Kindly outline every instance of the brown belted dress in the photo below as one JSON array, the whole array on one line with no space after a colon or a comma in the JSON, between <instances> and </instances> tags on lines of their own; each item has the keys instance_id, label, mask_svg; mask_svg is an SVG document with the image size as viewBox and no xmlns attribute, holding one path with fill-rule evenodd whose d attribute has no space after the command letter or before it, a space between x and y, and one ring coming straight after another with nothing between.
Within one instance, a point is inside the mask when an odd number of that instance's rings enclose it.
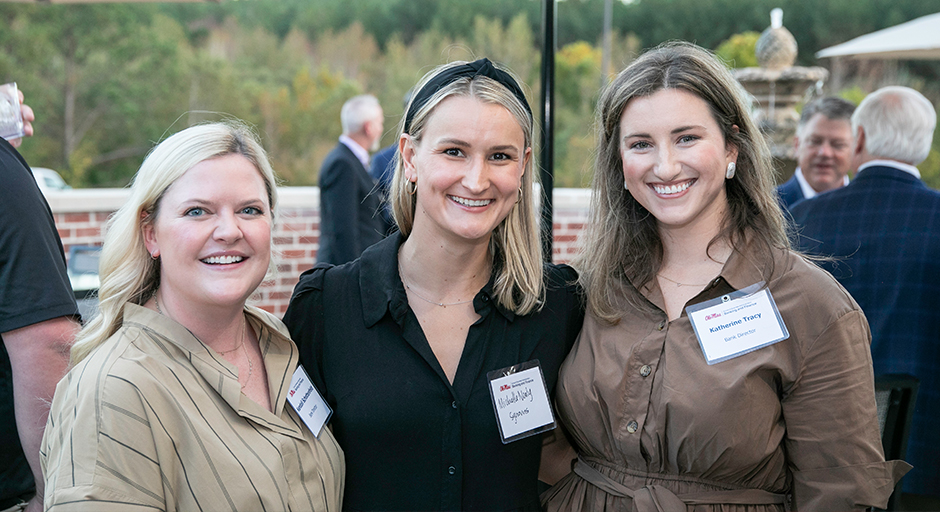
<instances>
[{"instance_id":1,"label":"brown belted dress","mask_svg":"<svg viewBox=\"0 0 940 512\"><path fill-rule=\"evenodd\" d=\"M790 335L787 340L708 366L686 312L669 323L660 288L655 284L643 291L652 308L628 311L617 325L610 325L589 314L581 334L561 370L555 398L559 415L580 456L571 473L542 497L547 510L723 511L850 510L884 506L897 481L911 468L902 461L884 461L875 406L869 330L866 318L853 299L831 276L792 252L776 251L768 262L757 263L735 251L719 275L686 305L702 302L763 281L760 269L773 263L773 274L768 286Z\"/></svg>"}]
</instances>

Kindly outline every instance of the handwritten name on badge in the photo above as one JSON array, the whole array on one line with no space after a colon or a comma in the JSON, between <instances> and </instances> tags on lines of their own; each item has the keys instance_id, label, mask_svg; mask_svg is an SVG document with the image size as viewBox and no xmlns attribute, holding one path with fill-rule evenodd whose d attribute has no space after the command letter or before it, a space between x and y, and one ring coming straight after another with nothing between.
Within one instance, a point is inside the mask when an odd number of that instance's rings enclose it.
<instances>
[{"instance_id":1,"label":"handwritten name on badge","mask_svg":"<svg viewBox=\"0 0 940 512\"><path fill-rule=\"evenodd\" d=\"M686 309L698 340L709 365L733 358L781 341L789 337L788 331L780 316L773 298L768 289L761 289L762 282L742 290L698 304L690 306Z\"/></svg>"},{"instance_id":2,"label":"handwritten name on badge","mask_svg":"<svg viewBox=\"0 0 940 512\"><path fill-rule=\"evenodd\" d=\"M328 421L332 413L331 409L312 383L302 366L298 365L292 377L291 383L287 398L288 402L293 408L301 419L314 435L318 438L323 427Z\"/></svg>"},{"instance_id":3,"label":"handwritten name on badge","mask_svg":"<svg viewBox=\"0 0 940 512\"><path fill-rule=\"evenodd\" d=\"M494 409L503 443L507 443L554 428L555 424L545 383L540 368L535 361L535 365L516 372L511 368L488 373Z\"/></svg>"}]
</instances>

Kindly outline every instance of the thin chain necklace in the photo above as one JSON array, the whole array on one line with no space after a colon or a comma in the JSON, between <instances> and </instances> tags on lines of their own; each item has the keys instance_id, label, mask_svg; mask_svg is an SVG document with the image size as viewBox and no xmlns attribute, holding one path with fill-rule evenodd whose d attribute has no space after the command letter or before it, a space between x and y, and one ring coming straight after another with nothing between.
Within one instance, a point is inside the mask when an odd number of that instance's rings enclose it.
<instances>
[{"instance_id":1,"label":"thin chain necklace","mask_svg":"<svg viewBox=\"0 0 940 512\"><path fill-rule=\"evenodd\" d=\"M690 286L703 287L709 284L710 283L698 284L695 283L691 284L681 283L672 279L669 278L661 274L657 273L658 276L668 281L673 283L678 287L686 286Z\"/></svg>"},{"instance_id":2,"label":"thin chain necklace","mask_svg":"<svg viewBox=\"0 0 940 512\"><path fill-rule=\"evenodd\" d=\"M403 275L401 275L402 281L405 287L410 291L417 297L422 300L429 303L443 308L470 303L473 299L449 303L444 303L431 300L423 296L413 289L405 279Z\"/></svg>"},{"instance_id":3,"label":"thin chain necklace","mask_svg":"<svg viewBox=\"0 0 940 512\"><path fill-rule=\"evenodd\" d=\"M240 345L243 349L245 356L248 361L249 365L249 370L247 378L244 384L240 385L243 390L251 380L253 371L253 363L251 358L245 347L245 331L243 331L242 343ZM247 325L247 318L245 321Z\"/></svg>"},{"instance_id":4,"label":"thin chain necklace","mask_svg":"<svg viewBox=\"0 0 940 512\"><path fill-rule=\"evenodd\" d=\"M245 347L246 334L247 328L247 318L245 322L242 327L242 335L240 344L234 348L223 352L219 352L220 355L224 355L233 351L241 347L249 364L249 369L248 376L244 384L240 384L242 389L250 382L253 372L253 363ZM154 296L154 300L157 311L160 315L168 317L161 309L156 293Z\"/></svg>"}]
</instances>

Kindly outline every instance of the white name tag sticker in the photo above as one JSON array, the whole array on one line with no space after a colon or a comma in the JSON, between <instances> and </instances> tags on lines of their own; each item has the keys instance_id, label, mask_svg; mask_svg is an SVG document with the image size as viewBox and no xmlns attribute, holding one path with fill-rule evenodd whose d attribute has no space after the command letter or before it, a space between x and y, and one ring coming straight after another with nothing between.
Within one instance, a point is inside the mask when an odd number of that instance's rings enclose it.
<instances>
[{"instance_id":1,"label":"white name tag sticker","mask_svg":"<svg viewBox=\"0 0 940 512\"><path fill-rule=\"evenodd\" d=\"M525 363L487 373L492 401L502 441L505 444L556 428L546 384L537 359Z\"/></svg>"},{"instance_id":2,"label":"white name tag sticker","mask_svg":"<svg viewBox=\"0 0 940 512\"><path fill-rule=\"evenodd\" d=\"M287 399L289 403L312 433L318 438L323 427L328 421L332 413L332 410L312 383L302 366L298 365L292 377Z\"/></svg>"},{"instance_id":3,"label":"white name tag sticker","mask_svg":"<svg viewBox=\"0 0 940 512\"><path fill-rule=\"evenodd\" d=\"M707 362L710 365L739 356L787 339L789 334L769 290L763 287L763 283L758 283L744 289L707 301L687 307L686 310Z\"/></svg>"}]
</instances>

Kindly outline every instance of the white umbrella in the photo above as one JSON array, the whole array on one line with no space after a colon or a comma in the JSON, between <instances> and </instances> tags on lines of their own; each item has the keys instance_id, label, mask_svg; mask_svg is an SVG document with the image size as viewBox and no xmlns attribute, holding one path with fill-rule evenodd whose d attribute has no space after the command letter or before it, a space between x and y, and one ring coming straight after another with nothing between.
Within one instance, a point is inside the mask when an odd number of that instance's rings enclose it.
<instances>
[{"instance_id":1,"label":"white umbrella","mask_svg":"<svg viewBox=\"0 0 940 512\"><path fill-rule=\"evenodd\" d=\"M895 26L880 30L822 50L816 53L816 58L837 57L851 57L861 59L882 59L919 60L940 59L940 12L918 18Z\"/></svg>"}]
</instances>

